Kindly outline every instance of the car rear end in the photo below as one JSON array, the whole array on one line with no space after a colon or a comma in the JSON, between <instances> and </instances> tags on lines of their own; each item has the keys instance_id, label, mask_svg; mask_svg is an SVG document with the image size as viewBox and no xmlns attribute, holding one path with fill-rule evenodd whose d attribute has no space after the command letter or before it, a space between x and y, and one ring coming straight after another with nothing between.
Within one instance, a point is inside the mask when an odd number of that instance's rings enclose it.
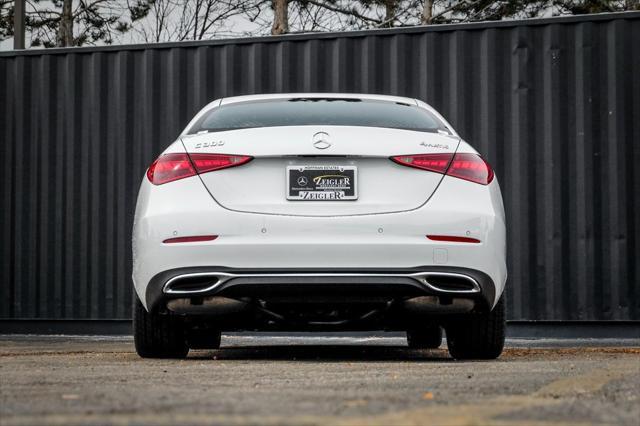
<instances>
[{"instance_id":1,"label":"car rear end","mask_svg":"<svg viewBox=\"0 0 640 426\"><path fill-rule=\"evenodd\" d=\"M133 277L138 300L137 315L156 315L177 334L166 346L181 347L174 355L183 355L188 348L217 346L220 330L406 330L414 347L435 346L443 326L454 337L466 318L485 316L503 308L502 293L506 279L504 214L499 186L491 168L437 113L416 101L400 98L347 95L280 95L255 98L236 98L215 102L198 114L183 133L149 169L140 189L133 235L134 265ZM171 355L170 351L143 351L142 355Z\"/></svg>"}]
</instances>

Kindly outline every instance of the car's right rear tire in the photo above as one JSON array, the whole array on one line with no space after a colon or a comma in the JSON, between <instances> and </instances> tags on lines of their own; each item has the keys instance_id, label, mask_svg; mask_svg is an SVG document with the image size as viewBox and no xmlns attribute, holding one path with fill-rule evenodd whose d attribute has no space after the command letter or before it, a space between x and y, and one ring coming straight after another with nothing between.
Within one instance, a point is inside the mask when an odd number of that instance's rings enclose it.
<instances>
[{"instance_id":1,"label":"car's right rear tire","mask_svg":"<svg viewBox=\"0 0 640 426\"><path fill-rule=\"evenodd\" d=\"M454 359L494 359L500 356L504 347L506 323L505 322L505 303L503 295L498 302L492 311L480 314L470 314L462 318L452 321L446 328L447 343L449 352Z\"/></svg>"},{"instance_id":2,"label":"car's right rear tire","mask_svg":"<svg viewBox=\"0 0 640 426\"><path fill-rule=\"evenodd\" d=\"M164 315L152 312L148 312L142 304L138 297L134 291L133 322L134 340L137 353L144 358L185 358L188 353L189 349L187 345L185 334L185 328L181 318L169 315Z\"/></svg>"}]
</instances>

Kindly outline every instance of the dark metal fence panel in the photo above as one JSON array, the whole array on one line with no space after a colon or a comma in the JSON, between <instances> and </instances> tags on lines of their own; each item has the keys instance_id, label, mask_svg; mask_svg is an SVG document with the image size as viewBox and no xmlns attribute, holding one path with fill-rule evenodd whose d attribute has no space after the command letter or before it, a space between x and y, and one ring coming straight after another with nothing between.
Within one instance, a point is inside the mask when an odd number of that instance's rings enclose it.
<instances>
[{"instance_id":1,"label":"dark metal fence panel","mask_svg":"<svg viewBox=\"0 0 640 426\"><path fill-rule=\"evenodd\" d=\"M506 23L460 25L340 34L302 35L228 41L0 53L0 161L1 169L0 250L0 318L128 318L131 299L130 270L131 260L130 231L138 186L147 165L171 142L196 111L209 101L223 96L267 92L309 91L375 92L423 98L443 113L467 140L477 147L495 167L503 189L509 230L509 318L514 319L549 320L640 320L640 16L640 12Z\"/></svg>"}]
</instances>

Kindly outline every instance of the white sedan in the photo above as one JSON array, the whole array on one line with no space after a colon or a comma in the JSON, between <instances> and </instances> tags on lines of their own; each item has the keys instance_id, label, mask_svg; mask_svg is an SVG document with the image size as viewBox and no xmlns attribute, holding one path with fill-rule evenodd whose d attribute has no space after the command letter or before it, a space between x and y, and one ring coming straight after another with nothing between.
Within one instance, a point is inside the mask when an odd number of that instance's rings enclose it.
<instances>
[{"instance_id":1,"label":"white sedan","mask_svg":"<svg viewBox=\"0 0 640 426\"><path fill-rule=\"evenodd\" d=\"M133 232L134 331L137 352L144 357L185 357L190 348L218 348L222 331L249 330L305 331L406 330L410 348L434 348L440 346L444 328L450 355L458 359L499 357L504 344L506 261L504 210L498 181L488 163L433 108L417 99L365 94L274 94L226 98L210 103L197 114L180 135L149 167L140 187Z\"/></svg>"}]
</instances>

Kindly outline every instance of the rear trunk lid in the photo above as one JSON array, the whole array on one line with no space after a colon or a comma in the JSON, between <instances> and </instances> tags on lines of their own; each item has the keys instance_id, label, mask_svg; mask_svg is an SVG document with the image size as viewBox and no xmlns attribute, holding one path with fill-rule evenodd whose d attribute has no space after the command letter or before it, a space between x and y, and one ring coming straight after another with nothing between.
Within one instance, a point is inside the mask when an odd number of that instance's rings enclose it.
<instances>
[{"instance_id":1,"label":"rear trunk lid","mask_svg":"<svg viewBox=\"0 0 640 426\"><path fill-rule=\"evenodd\" d=\"M183 136L182 141L188 153L203 153L248 155L255 158L245 165L201 174L201 179L213 198L222 206L232 210L254 213L311 216L335 216L389 213L415 209L424 204L434 192L443 178L441 174L399 165L388 158L392 156L414 154L455 153L459 142L459 138L441 134L382 128L335 126L296 126L247 129ZM296 200L291 197L316 191L296 191L297 181L303 175L313 182L320 176L319 184L335 183L343 173L355 179L355 188L346 189L346 195L353 195L350 200Z\"/></svg>"}]
</instances>

